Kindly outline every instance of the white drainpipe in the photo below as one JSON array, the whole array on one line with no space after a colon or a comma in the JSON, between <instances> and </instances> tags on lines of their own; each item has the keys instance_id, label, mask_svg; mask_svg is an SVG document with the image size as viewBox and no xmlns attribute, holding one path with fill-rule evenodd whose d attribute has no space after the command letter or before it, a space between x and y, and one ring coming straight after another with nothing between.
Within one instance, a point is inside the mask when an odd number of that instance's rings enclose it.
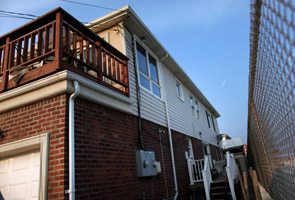
<instances>
[{"instance_id":1,"label":"white drainpipe","mask_svg":"<svg viewBox=\"0 0 295 200\"><path fill-rule=\"evenodd\" d=\"M170 122L169 118L167 105L166 98L165 96L165 105L167 121L168 130L170 146L171 156L173 172L175 188L175 193L176 191L174 198L174 200L176 200L178 196L178 187L177 183L176 170L174 156L174 152L172 138L171 130L170 126Z\"/></svg>"},{"instance_id":2,"label":"white drainpipe","mask_svg":"<svg viewBox=\"0 0 295 200\"><path fill-rule=\"evenodd\" d=\"M80 91L80 87L78 81L73 81L74 86L75 90L73 94L70 96L69 101L69 190L66 191L66 193L69 193L69 199L71 200L75 200L75 151L74 124L74 115L75 117L74 111L75 105L74 107L74 102L75 98L79 95Z\"/></svg>"},{"instance_id":3,"label":"white drainpipe","mask_svg":"<svg viewBox=\"0 0 295 200\"><path fill-rule=\"evenodd\" d=\"M174 200L176 200L178 196L178 187L177 183L176 170L174 156L174 152L172 138L170 123L169 115L168 111L167 100L166 96L165 89L164 81L163 82L163 93L165 105L165 108L167 123L168 132L169 136L170 148L171 154L172 166L174 179L175 189L176 194L175 192ZM168 56L167 52L164 57L161 60L161 62L168 57ZM164 80L163 78L163 73L161 73L162 75L162 80Z\"/></svg>"}]
</instances>

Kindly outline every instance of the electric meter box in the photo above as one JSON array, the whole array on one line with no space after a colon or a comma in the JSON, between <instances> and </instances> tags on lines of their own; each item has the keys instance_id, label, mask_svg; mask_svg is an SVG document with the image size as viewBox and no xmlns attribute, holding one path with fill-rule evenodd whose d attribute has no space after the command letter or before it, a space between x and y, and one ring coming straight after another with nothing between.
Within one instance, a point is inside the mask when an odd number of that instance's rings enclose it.
<instances>
[{"instance_id":1,"label":"electric meter box","mask_svg":"<svg viewBox=\"0 0 295 200\"><path fill-rule=\"evenodd\" d=\"M151 151L138 150L136 151L136 155L137 173L138 177L142 177L153 176L157 175L157 167L158 163L155 159L155 152Z\"/></svg>"}]
</instances>

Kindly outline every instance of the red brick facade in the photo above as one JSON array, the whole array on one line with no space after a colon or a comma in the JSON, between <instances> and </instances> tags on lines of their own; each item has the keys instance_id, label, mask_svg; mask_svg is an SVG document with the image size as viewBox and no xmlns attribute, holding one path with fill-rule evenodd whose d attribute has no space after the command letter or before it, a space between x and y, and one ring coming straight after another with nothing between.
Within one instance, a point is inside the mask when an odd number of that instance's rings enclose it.
<instances>
[{"instance_id":1,"label":"red brick facade","mask_svg":"<svg viewBox=\"0 0 295 200\"><path fill-rule=\"evenodd\" d=\"M161 126L146 120L142 120L142 136L144 149L155 152L156 160L160 162L162 172L156 176L143 178L138 178L137 173L135 156L135 152L137 148L138 136L137 117L129 114L122 113L82 99L77 98L75 104L75 136L76 180L76 199L162 199L168 197L172 197L175 193L168 132L167 128ZM43 133L50 132L50 137L48 199L68 199L68 195L63 194L68 188L68 130L67 126L68 116L68 99L67 95L62 95L57 97L17 109L0 115L0 128L7 131L5 139L0 141L0 145L9 142ZM185 154L188 147L187 136L172 130L173 144L175 157L176 169L180 199L189 199L189 178ZM199 159L203 157L201 141L196 139L192 139L195 159ZM159 136L159 128L166 131ZM211 150L213 158L216 151Z\"/></svg>"}]
</instances>

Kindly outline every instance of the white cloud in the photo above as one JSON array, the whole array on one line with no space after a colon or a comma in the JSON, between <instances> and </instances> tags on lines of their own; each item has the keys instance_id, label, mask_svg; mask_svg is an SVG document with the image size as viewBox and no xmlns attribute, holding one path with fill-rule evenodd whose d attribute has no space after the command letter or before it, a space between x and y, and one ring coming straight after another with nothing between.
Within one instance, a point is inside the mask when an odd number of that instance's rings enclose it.
<instances>
[{"instance_id":1,"label":"white cloud","mask_svg":"<svg viewBox=\"0 0 295 200\"><path fill-rule=\"evenodd\" d=\"M225 79L222 83L220 87L221 88L223 88L227 82L227 79Z\"/></svg>"}]
</instances>

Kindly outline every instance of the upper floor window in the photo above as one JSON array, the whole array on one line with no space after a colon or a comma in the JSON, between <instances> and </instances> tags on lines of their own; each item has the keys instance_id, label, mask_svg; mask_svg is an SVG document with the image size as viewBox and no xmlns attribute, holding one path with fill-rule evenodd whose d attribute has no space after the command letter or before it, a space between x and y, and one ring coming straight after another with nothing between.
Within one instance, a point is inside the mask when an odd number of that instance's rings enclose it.
<instances>
[{"instance_id":1,"label":"upper floor window","mask_svg":"<svg viewBox=\"0 0 295 200\"><path fill-rule=\"evenodd\" d=\"M176 78L176 91L177 97L181 99L182 101L183 99L183 90L182 85Z\"/></svg>"},{"instance_id":2,"label":"upper floor window","mask_svg":"<svg viewBox=\"0 0 295 200\"><path fill-rule=\"evenodd\" d=\"M155 95L161 98L161 93L159 80L158 71L157 60L141 45L137 42L136 42L137 62L138 67L139 71L139 81L141 86L150 91Z\"/></svg>"},{"instance_id":3,"label":"upper floor window","mask_svg":"<svg viewBox=\"0 0 295 200\"><path fill-rule=\"evenodd\" d=\"M196 116L199 120L200 118L200 113L199 104L197 100L195 100L191 95L190 97L190 101L192 108L194 116Z\"/></svg>"},{"instance_id":4,"label":"upper floor window","mask_svg":"<svg viewBox=\"0 0 295 200\"><path fill-rule=\"evenodd\" d=\"M215 127L214 123L213 116L206 111L207 119L208 123L208 127L215 131Z\"/></svg>"},{"instance_id":5,"label":"upper floor window","mask_svg":"<svg viewBox=\"0 0 295 200\"><path fill-rule=\"evenodd\" d=\"M195 113L197 118L200 119L200 112L199 108L199 104L195 99Z\"/></svg>"}]
</instances>

